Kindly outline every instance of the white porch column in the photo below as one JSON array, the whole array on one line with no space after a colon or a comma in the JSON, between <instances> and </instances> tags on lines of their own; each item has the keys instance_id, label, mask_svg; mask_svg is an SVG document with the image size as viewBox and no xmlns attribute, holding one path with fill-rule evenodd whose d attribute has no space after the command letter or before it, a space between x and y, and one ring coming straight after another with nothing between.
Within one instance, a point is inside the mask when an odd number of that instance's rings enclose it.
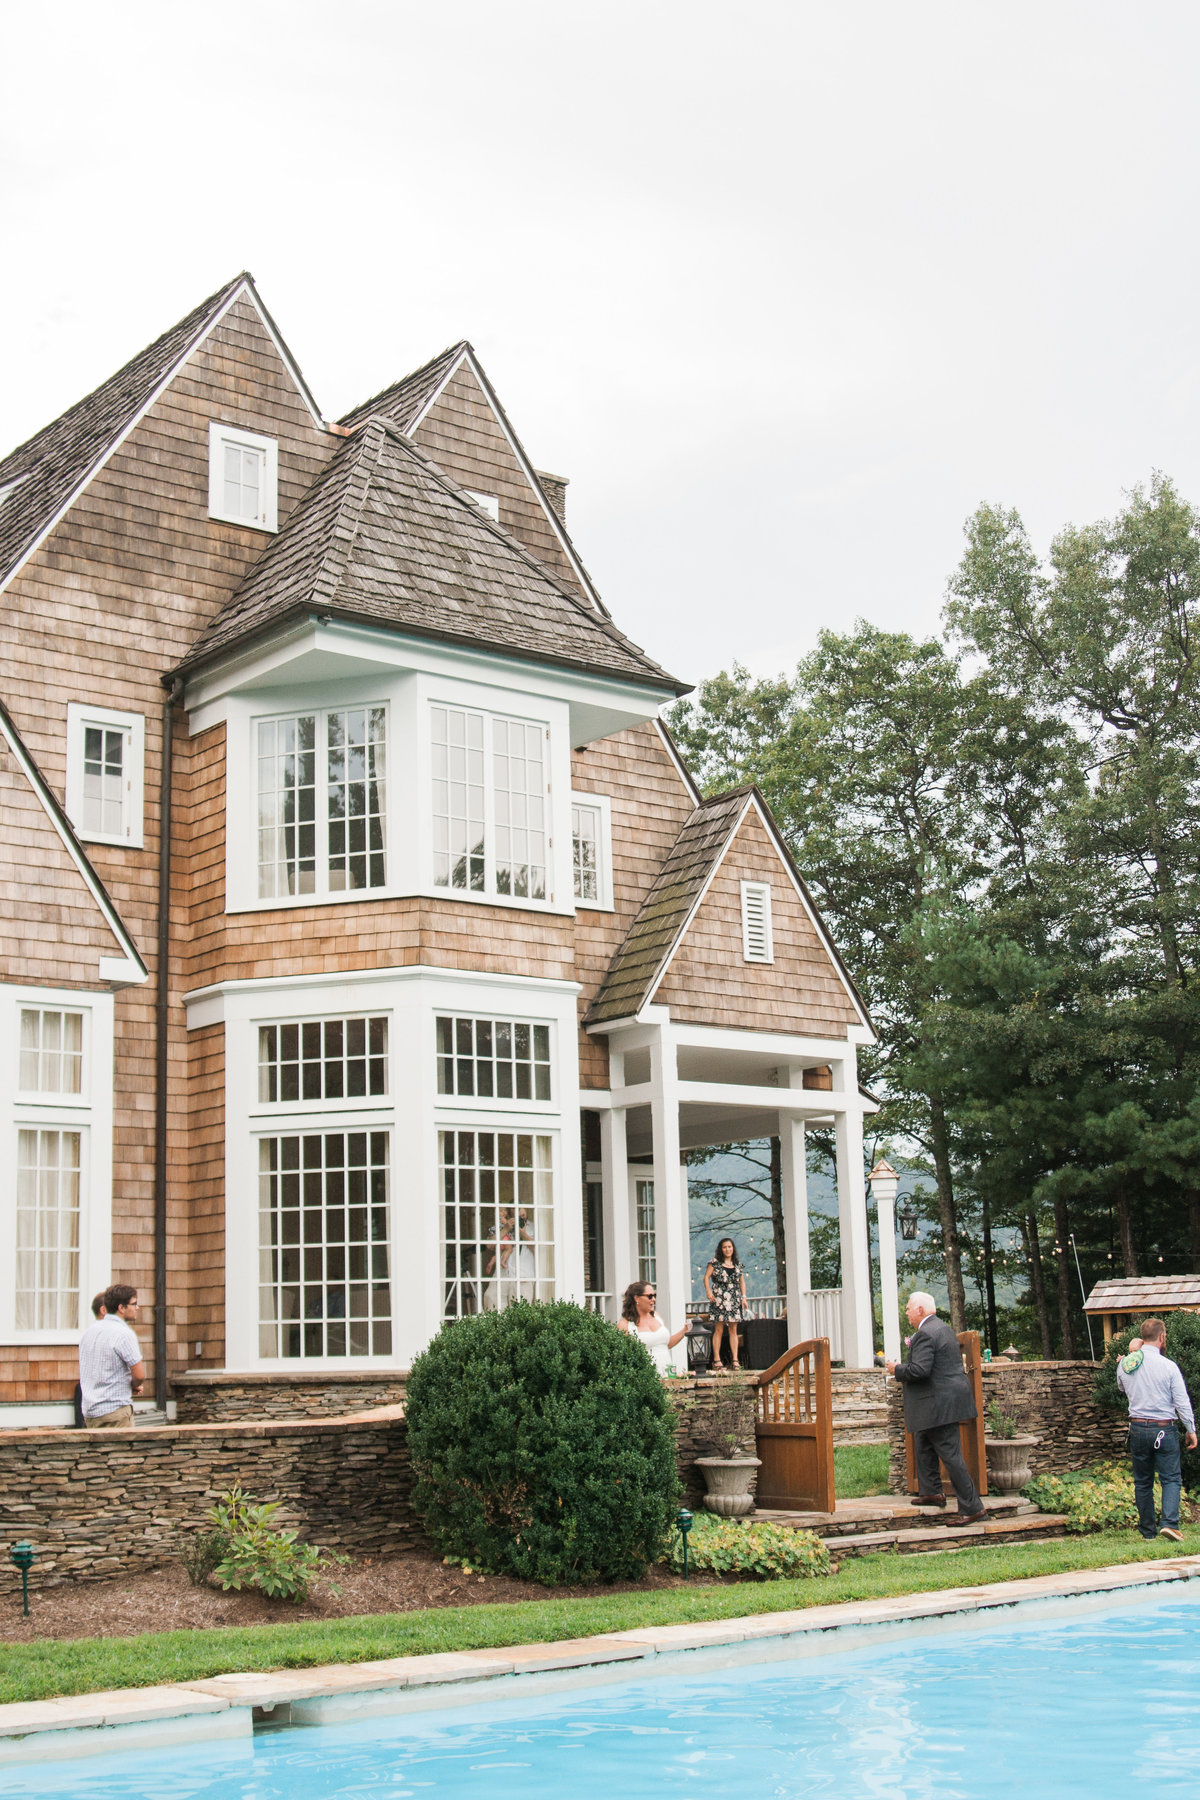
<instances>
[{"instance_id":1,"label":"white porch column","mask_svg":"<svg viewBox=\"0 0 1200 1800\"><path fill-rule=\"evenodd\" d=\"M690 1297L689 1249L686 1184L680 1160L679 1105L676 1049L669 1024L664 1024L656 1032L650 1047L650 1074L657 1267L658 1314L673 1332L683 1326ZM677 1369L686 1370L686 1339L671 1352Z\"/></svg>"},{"instance_id":2,"label":"white porch column","mask_svg":"<svg viewBox=\"0 0 1200 1800\"><path fill-rule=\"evenodd\" d=\"M631 1238L630 1191L627 1156L626 1109L613 1107L601 1113L603 1253L605 1289L613 1295L609 1316L615 1321L619 1316L620 1300L624 1289L636 1276ZM623 1055L610 1049L610 1085L615 1088L623 1084Z\"/></svg>"},{"instance_id":3,"label":"white porch column","mask_svg":"<svg viewBox=\"0 0 1200 1800\"><path fill-rule=\"evenodd\" d=\"M872 1368L874 1348L863 1149L862 1113L857 1103L856 1063L854 1057L833 1065L834 1089L846 1103L846 1109L835 1112L836 1168L840 1233L843 1339L843 1352L846 1368Z\"/></svg>"},{"instance_id":4,"label":"white porch column","mask_svg":"<svg viewBox=\"0 0 1200 1800\"><path fill-rule=\"evenodd\" d=\"M812 1304L810 1299L811 1281L805 1132L803 1119L781 1113L779 1123L781 1159L783 1219L786 1259L786 1294L789 1347L813 1336ZM793 1085L802 1084L798 1070Z\"/></svg>"}]
</instances>

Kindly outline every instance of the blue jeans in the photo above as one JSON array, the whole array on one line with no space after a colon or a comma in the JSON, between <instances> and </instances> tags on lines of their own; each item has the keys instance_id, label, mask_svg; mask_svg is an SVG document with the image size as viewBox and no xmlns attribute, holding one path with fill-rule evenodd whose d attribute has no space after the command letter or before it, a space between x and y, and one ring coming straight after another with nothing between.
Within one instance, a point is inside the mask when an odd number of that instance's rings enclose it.
<instances>
[{"instance_id":1,"label":"blue jeans","mask_svg":"<svg viewBox=\"0 0 1200 1800\"><path fill-rule=\"evenodd\" d=\"M1140 1534L1147 1539L1156 1537L1159 1527L1156 1521L1153 1485L1156 1473L1161 1483L1162 1495L1161 1527L1179 1529L1181 1485L1181 1461L1178 1425L1167 1426L1131 1419L1129 1441Z\"/></svg>"}]
</instances>

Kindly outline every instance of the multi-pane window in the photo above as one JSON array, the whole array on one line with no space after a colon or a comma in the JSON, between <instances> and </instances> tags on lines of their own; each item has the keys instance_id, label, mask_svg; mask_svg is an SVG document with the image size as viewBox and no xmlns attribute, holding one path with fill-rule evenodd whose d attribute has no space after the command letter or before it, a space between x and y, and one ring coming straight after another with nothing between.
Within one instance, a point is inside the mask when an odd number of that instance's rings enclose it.
<instances>
[{"instance_id":1,"label":"multi-pane window","mask_svg":"<svg viewBox=\"0 0 1200 1800\"><path fill-rule=\"evenodd\" d=\"M550 1026L517 1021L440 1016L437 1020L438 1089L440 1094L505 1099L551 1099Z\"/></svg>"},{"instance_id":2,"label":"multi-pane window","mask_svg":"<svg viewBox=\"0 0 1200 1800\"><path fill-rule=\"evenodd\" d=\"M636 1179L635 1184L635 1197L638 1273L639 1281L656 1283L656 1238L654 1182L647 1179Z\"/></svg>"},{"instance_id":3,"label":"multi-pane window","mask_svg":"<svg viewBox=\"0 0 1200 1800\"><path fill-rule=\"evenodd\" d=\"M18 1131L16 1190L15 1316L17 1330L75 1330L78 1326L81 1152L82 1133L78 1130L22 1129Z\"/></svg>"},{"instance_id":4,"label":"multi-pane window","mask_svg":"<svg viewBox=\"0 0 1200 1800\"><path fill-rule=\"evenodd\" d=\"M433 880L435 886L544 901L547 894L547 726L438 704L431 709L433 788Z\"/></svg>"},{"instance_id":5,"label":"multi-pane window","mask_svg":"<svg viewBox=\"0 0 1200 1800\"><path fill-rule=\"evenodd\" d=\"M209 512L214 517L236 523L273 531L277 526L278 446L276 440L229 426L212 423L209 430Z\"/></svg>"},{"instance_id":6,"label":"multi-pane window","mask_svg":"<svg viewBox=\"0 0 1200 1800\"><path fill-rule=\"evenodd\" d=\"M299 1358L390 1355L392 1339L388 1229L389 1135L386 1131L286 1134L259 1141L260 1270L259 1350L264 1357Z\"/></svg>"},{"instance_id":7,"label":"multi-pane window","mask_svg":"<svg viewBox=\"0 0 1200 1800\"><path fill-rule=\"evenodd\" d=\"M374 889L386 885L386 711L381 705L261 720L256 723L259 897L320 894Z\"/></svg>"},{"instance_id":8,"label":"multi-pane window","mask_svg":"<svg viewBox=\"0 0 1200 1800\"><path fill-rule=\"evenodd\" d=\"M444 1318L448 1320L501 1308L514 1300L549 1300L554 1298L553 1204L553 1147L549 1135L505 1132L444 1131L439 1134L443 1200Z\"/></svg>"},{"instance_id":9,"label":"multi-pane window","mask_svg":"<svg viewBox=\"0 0 1200 1800\"><path fill-rule=\"evenodd\" d=\"M572 804L572 829L574 893L577 900L600 902L601 897L601 809L583 804Z\"/></svg>"},{"instance_id":10,"label":"multi-pane window","mask_svg":"<svg viewBox=\"0 0 1200 1800\"><path fill-rule=\"evenodd\" d=\"M79 1012L57 1009L21 1008L19 1090L26 1093L80 1095L83 1087L83 1015Z\"/></svg>"},{"instance_id":11,"label":"multi-pane window","mask_svg":"<svg viewBox=\"0 0 1200 1800\"><path fill-rule=\"evenodd\" d=\"M118 713L73 702L68 707L67 810L72 822L84 838L137 847L142 843L142 799L145 720L141 715Z\"/></svg>"},{"instance_id":12,"label":"multi-pane window","mask_svg":"<svg viewBox=\"0 0 1200 1800\"><path fill-rule=\"evenodd\" d=\"M387 1095L388 1017L376 1016L273 1024L259 1027L259 1102L265 1104L355 1099Z\"/></svg>"}]
</instances>

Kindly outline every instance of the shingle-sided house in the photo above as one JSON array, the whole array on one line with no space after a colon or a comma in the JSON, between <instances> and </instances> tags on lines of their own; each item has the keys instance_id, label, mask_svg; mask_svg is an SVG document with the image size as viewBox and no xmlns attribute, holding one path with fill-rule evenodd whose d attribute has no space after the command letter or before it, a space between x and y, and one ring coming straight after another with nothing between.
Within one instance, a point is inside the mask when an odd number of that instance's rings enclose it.
<instances>
[{"instance_id":1,"label":"shingle-sided house","mask_svg":"<svg viewBox=\"0 0 1200 1800\"><path fill-rule=\"evenodd\" d=\"M324 418L248 275L238 277L0 465L0 853L4 898L0 1015L0 1115L8 1177L0 1186L0 1405L8 1425L64 1418L89 1298L112 1279L138 1284L159 1402L185 1371L354 1378L403 1369L444 1320L523 1297L569 1296L612 1315L626 1282L652 1273L664 1315L678 1325L690 1296L685 1149L749 1136L781 1136L788 1242L787 1313L793 1338L813 1331L803 1173L805 1120L836 1124L845 1280L834 1328L847 1363L866 1365L872 1346L856 1046L869 1038L868 1018L759 795L750 788L703 801L658 718L684 687L624 635L601 602L564 523L565 480L534 471L470 345L461 342L334 424Z\"/></svg>"}]
</instances>

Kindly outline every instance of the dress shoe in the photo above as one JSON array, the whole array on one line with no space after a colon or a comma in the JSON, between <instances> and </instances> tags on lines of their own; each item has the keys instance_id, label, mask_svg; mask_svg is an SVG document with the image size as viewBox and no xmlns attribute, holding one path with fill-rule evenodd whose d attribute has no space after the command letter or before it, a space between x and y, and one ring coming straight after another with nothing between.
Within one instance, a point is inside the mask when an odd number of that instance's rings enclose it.
<instances>
[{"instance_id":1,"label":"dress shoe","mask_svg":"<svg viewBox=\"0 0 1200 1800\"><path fill-rule=\"evenodd\" d=\"M920 1506L932 1506L944 1509L946 1503L944 1495L925 1495L919 1494L912 1497L912 1504Z\"/></svg>"},{"instance_id":2,"label":"dress shoe","mask_svg":"<svg viewBox=\"0 0 1200 1800\"><path fill-rule=\"evenodd\" d=\"M965 1514L960 1512L956 1522L960 1525L969 1525L984 1522L987 1516L984 1509L977 1512Z\"/></svg>"}]
</instances>

